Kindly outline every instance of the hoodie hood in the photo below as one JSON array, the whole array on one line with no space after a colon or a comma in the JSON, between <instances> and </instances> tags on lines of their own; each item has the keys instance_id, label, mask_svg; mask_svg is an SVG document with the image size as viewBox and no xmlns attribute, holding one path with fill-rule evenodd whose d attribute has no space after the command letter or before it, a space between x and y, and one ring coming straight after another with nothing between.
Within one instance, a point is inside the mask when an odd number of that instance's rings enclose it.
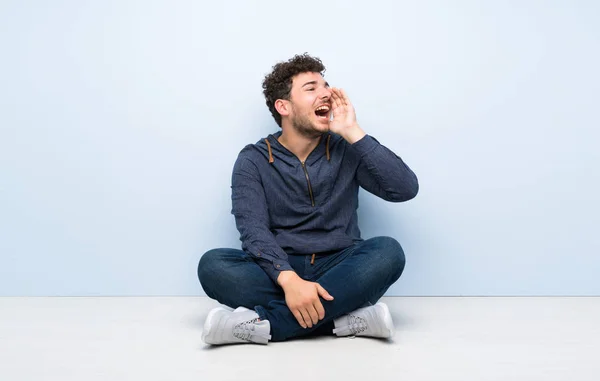
<instances>
[{"instance_id":1,"label":"hoodie hood","mask_svg":"<svg viewBox=\"0 0 600 381\"><path fill-rule=\"evenodd\" d=\"M282 133L282 131L277 132L269 135L265 138L258 141L255 146L271 164L278 160L283 162L289 165L294 166L298 164L299 160L297 156L282 145L278 140ZM315 148L309 155L306 161L306 165L311 165L324 155L329 162L330 158L330 149L333 139L331 133L327 132L321 135L318 145Z\"/></svg>"}]
</instances>

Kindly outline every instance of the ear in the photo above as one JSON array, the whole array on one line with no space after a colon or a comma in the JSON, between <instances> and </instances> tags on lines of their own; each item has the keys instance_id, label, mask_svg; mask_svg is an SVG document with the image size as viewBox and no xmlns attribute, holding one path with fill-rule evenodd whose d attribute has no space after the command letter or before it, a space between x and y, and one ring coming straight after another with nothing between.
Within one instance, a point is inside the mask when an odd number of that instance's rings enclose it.
<instances>
[{"instance_id":1,"label":"ear","mask_svg":"<svg viewBox=\"0 0 600 381\"><path fill-rule=\"evenodd\" d=\"M289 101L281 99L277 99L274 105L276 109L281 116L287 116L290 114L291 110L291 105Z\"/></svg>"}]
</instances>

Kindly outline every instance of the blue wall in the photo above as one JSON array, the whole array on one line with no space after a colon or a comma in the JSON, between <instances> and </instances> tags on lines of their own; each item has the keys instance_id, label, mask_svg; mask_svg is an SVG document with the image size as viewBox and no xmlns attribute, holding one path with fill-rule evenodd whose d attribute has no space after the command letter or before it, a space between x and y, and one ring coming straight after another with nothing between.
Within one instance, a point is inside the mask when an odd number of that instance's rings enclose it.
<instances>
[{"instance_id":1,"label":"blue wall","mask_svg":"<svg viewBox=\"0 0 600 381\"><path fill-rule=\"evenodd\" d=\"M597 21L600 7L595 1L470 1L280 2L123 1L105 2L2 1L0 5L0 295L202 295L195 273L200 254L213 247L240 247L230 207L230 172L238 151L244 146L278 129L263 102L260 81L274 63L305 51L322 58L328 68L326 76L331 85L343 87L354 102L361 127L403 157L419 176L422 192L411 202L392 205L363 192L359 201L363 236L394 235L404 246L408 259L404 277L388 291L388 295L600 295L599 168L600 27Z\"/></svg>"}]
</instances>

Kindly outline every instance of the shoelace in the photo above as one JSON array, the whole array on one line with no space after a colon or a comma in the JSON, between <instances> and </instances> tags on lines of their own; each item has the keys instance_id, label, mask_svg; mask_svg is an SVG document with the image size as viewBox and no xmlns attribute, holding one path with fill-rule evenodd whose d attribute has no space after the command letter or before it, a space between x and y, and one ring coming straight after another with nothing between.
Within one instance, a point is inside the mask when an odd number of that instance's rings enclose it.
<instances>
[{"instance_id":1,"label":"shoelace","mask_svg":"<svg viewBox=\"0 0 600 381\"><path fill-rule=\"evenodd\" d=\"M356 315L348 314L347 321L348 325L340 327L334 328L333 331L334 334L340 333L342 335L349 335L352 339L355 335L365 331L368 327L367 323L365 319Z\"/></svg>"},{"instance_id":2,"label":"shoelace","mask_svg":"<svg viewBox=\"0 0 600 381\"><path fill-rule=\"evenodd\" d=\"M233 331L233 336L242 340L249 341L252 335L254 335L255 328L254 323L259 319L257 318L235 325Z\"/></svg>"},{"instance_id":3,"label":"shoelace","mask_svg":"<svg viewBox=\"0 0 600 381\"><path fill-rule=\"evenodd\" d=\"M347 328L351 331L353 336L354 335L359 334L367 329L367 324L365 319L357 316L352 315L348 315L348 324Z\"/></svg>"},{"instance_id":4,"label":"shoelace","mask_svg":"<svg viewBox=\"0 0 600 381\"><path fill-rule=\"evenodd\" d=\"M367 330L367 321L361 317L352 315L348 315L348 321L350 329L354 335L356 335L362 332Z\"/></svg>"}]
</instances>

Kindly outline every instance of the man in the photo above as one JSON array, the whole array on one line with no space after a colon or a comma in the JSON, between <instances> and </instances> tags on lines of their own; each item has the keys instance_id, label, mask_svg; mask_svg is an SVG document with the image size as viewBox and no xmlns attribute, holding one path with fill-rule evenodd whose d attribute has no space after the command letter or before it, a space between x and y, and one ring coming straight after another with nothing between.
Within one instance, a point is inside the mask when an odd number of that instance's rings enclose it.
<instances>
[{"instance_id":1,"label":"man","mask_svg":"<svg viewBox=\"0 0 600 381\"><path fill-rule=\"evenodd\" d=\"M216 307L207 316L202 337L207 344L250 343L266 344L269 340L280 341L299 336L329 334L390 338L395 330L387 305L377 302L404 271L405 257L400 244L391 237L361 238L357 218L359 186L387 201L402 202L414 198L418 191L418 181L411 169L395 154L363 131L357 122L353 106L343 90L330 87L323 77L325 68L319 59L305 54L277 64L264 80L263 86L267 107L282 130L242 149L234 166L232 178L232 212L241 235L242 249L215 249L203 254L197 272L202 286L208 296L231 308Z\"/></svg>"}]
</instances>

